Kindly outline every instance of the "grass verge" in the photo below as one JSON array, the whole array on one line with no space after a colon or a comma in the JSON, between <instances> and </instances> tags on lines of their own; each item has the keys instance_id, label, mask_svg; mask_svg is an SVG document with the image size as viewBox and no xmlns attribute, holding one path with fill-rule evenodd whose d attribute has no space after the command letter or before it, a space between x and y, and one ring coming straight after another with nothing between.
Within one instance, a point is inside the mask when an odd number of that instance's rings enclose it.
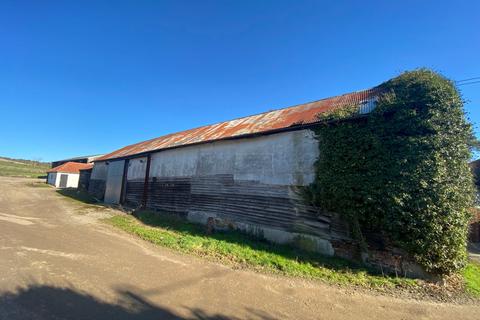
<instances>
[{"instance_id":1,"label":"grass verge","mask_svg":"<svg viewBox=\"0 0 480 320\"><path fill-rule=\"evenodd\" d=\"M463 271L462 273L465 283L465 287L467 292L473 296L479 298L480 298L480 264L475 262L470 262L467 266Z\"/></svg>"},{"instance_id":2,"label":"grass verge","mask_svg":"<svg viewBox=\"0 0 480 320\"><path fill-rule=\"evenodd\" d=\"M286 245L277 245L254 239L244 234L236 232L205 234L205 227L190 223L179 217L166 214L161 215L146 211L136 213L136 217L125 215L117 215L105 220L110 224L150 242L179 251L215 259L235 267L245 267L256 270L314 279L320 279L335 284L347 284L372 288L395 288L399 287L414 288L419 285L417 280L379 275L373 271L345 260L302 251Z\"/></svg>"}]
</instances>

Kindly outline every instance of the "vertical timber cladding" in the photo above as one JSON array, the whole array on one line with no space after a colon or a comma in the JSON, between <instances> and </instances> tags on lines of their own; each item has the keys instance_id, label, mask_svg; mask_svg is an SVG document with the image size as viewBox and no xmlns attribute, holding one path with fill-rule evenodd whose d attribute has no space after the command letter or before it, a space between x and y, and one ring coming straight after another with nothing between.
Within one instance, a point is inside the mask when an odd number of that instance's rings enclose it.
<instances>
[{"instance_id":1,"label":"vertical timber cladding","mask_svg":"<svg viewBox=\"0 0 480 320\"><path fill-rule=\"evenodd\" d=\"M140 158L129 159L127 166L127 179L125 187L125 204L129 206L135 207L139 207L142 202L144 190L144 186L146 171L147 157L140 157Z\"/></svg>"},{"instance_id":2,"label":"vertical timber cladding","mask_svg":"<svg viewBox=\"0 0 480 320\"><path fill-rule=\"evenodd\" d=\"M174 212L193 217L199 222L213 216L234 225L240 223L252 226L262 226L292 232L316 235L329 239L332 234L330 216L316 217L313 208L303 205L297 192L297 186L305 186L314 180L314 163L318 156L318 145L311 130L302 130L259 137L217 142L162 151L152 154L148 190L147 207L162 211ZM129 170L128 191L127 199L138 202L138 195L142 186L141 181ZM138 178L145 176L139 173Z\"/></svg>"}]
</instances>

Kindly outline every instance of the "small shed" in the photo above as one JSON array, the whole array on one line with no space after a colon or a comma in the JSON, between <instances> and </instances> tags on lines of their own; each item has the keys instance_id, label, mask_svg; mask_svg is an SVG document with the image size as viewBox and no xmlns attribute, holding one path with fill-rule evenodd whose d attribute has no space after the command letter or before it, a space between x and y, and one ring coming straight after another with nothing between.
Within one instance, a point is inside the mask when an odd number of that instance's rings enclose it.
<instances>
[{"instance_id":1,"label":"small shed","mask_svg":"<svg viewBox=\"0 0 480 320\"><path fill-rule=\"evenodd\" d=\"M58 188L77 188L79 183L80 169L91 169L93 166L93 164L80 163L72 162L68 162L58 166L47 171L47 183L52 185Z\"/></svg>"}]
</instances>

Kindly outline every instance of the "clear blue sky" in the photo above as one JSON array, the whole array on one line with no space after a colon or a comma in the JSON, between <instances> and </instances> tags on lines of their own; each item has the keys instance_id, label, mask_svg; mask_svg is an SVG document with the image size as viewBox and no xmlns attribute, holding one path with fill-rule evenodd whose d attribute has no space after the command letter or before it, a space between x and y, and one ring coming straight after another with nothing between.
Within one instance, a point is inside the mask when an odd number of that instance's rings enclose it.
<instances>
[{"instance_id":1,"label":"clear blue sky","mask_svg":"<svg viewBox=\"0 0 480 320\"><path fill-rule=\"evenodd\" d=\"M80 155L110 152L120 147L168 133L375 86L402 71L424 66L432 68L455 80L480 76L480 1L172 1L5 1L0 1L0 155L21 158L41 158L45 161ZM477 127L480 122L480 84L461 87L470 117Z\"/></svg>"}]
</instances>

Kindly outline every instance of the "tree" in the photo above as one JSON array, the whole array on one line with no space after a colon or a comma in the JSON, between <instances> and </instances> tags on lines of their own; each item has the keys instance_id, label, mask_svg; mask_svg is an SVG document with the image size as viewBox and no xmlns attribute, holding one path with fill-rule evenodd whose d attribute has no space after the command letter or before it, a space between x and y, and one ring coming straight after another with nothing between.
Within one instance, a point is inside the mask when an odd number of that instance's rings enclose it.
<instances>
[{"instance_id":1,"label":"tree","mask_svg":"<svg viewBox=\"0 0 480 320\"><path fill-rule=\"evenodd\" d=\"M321 153L316 164L316 179L306 192L307 199L320 208L342 214L352 227L354 237L358 240L361 249L367 249L363 237L364 231L381 233L397 245L405 249L429 272L440 274L455 272L466 264L466 243L471 207L474 197L473 179L468 164L471 154L470 150L473 134L472 128L465 116L462 99L453 82L430 70L421 69L405 73L380 85L377 89L381 92L376 108L366 117L355 117L355 105L320 116L324 122L316 131ZM330 121L333 119L343 119L348 121Z\"/></svg>"}]
</instances>

